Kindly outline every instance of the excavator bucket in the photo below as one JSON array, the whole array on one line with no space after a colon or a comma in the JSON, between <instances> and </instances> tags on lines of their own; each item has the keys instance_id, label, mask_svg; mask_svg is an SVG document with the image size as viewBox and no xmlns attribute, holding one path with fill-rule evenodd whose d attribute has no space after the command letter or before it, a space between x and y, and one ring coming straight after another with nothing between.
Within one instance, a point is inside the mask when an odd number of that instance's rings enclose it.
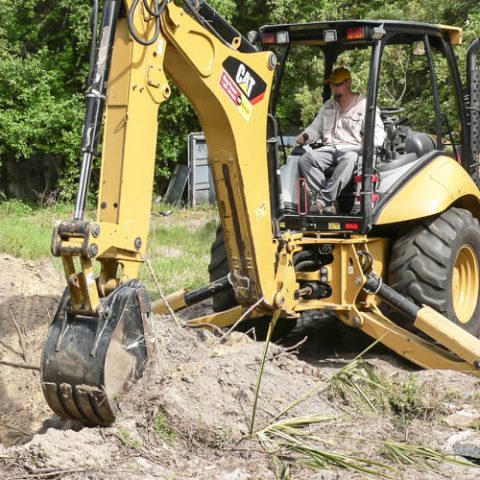
<instances>
[{"instance_id":1,"label":"excavator bucket","mask_svg":"<svg viewBox=\"0 0 480 480\"><path fill-rule=\"evenodd\" d=\"M85 315L72 312L71 307L70 294L67 288L64 294L48 333L42 357L42 386L45 397L51 409L61 417L77 419L85 424L108 425L114 422L117 412L115 397L130 387L133 381L143 374L148 357L153 348L153 337L151 329L151 305L145 287L136 281L131 281L120 287L103 300L98 315Z\"/></svg>"}]
</instances>

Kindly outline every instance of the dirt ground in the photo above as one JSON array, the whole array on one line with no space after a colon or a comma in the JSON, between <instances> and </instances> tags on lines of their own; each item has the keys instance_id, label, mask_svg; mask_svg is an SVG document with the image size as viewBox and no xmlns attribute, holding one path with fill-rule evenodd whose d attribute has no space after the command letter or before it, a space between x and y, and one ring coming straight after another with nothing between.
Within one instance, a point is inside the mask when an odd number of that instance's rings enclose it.
<instances>
[{"instance_id":1,"label":"dirt ground","mask_svg":"<svg viewBox=\"0 0 480 480\"><path fill-rule=\"evenodd\" d=\"M403 479L480 479L480 465L468 467L433 461L428 469L424 464L398 465L382 453L386 441L426 447L448 454L452 448L452 437L460 434L480 442L480 382L474 377L447 371L421 371L379 346L365 354L366 363L384 383L397 389L395 398L386 390L377 397L375 410L334 388L331 378L372 342L357 332L344 327L332 317L307 318L279 345L270 345L262 381L253 431L257 434L250 436L255 390L264 344L239 333L233 333L223 340L218 332L178 327L171 317L155 317L157 353L150 363L145 376L122 398L117 422L109 428L85 428L73 422L61 420L50 411L43 398L38 370L44 338L64 286L62 277L49 262L35 262L2 255L0 259L0 444L0 478L131 479L265 480L279 478L321 480L367 478L379 478L372 473L359 473L347 468L323 466L315 470L299 463L301 457L281 443L286 437L278 437L274 446L279 462L259 444L258 437L265 438L276 415L310 391L309 396L279 419L316 415L320 417L318 425L305 427L310 437L299 437L303 443L313 442L317 450L352 455L356 458L373 460L389 467L378 466L375 470L386 478ZM183 318L191 317L209 308L206 304L183 313ZM451 420L467 412L469 421Z\"/></svg>"}]
</instances>

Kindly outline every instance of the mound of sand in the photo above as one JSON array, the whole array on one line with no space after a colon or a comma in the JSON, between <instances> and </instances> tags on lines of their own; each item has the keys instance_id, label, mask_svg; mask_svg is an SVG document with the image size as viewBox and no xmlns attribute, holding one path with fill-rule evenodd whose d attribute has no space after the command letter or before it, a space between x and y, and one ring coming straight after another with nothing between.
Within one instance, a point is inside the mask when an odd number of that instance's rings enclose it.
<instances>
[{"instance_id":1,"label":"mound of sand","mask_svg":"<svg viewBox=\"0 0 480 480\"><path fill-rule=\"evenodd\" d=\"M256 387L264 345L240 333L233 333L225 340L210 331L178 327L170 317L155 317L157 353L151 361L146 374L121 400L118 421L110 428L84 428L74 422L59 420L48 408L41 392L37 367L47 328L63 290L63 279L48 262L32 262L1 256L0 264L0 367L0 478L133 479L153 478L245 480L277 479L281 468L261 446L256 435L250 436ZM472 423L445 422L448 416L468 409L474 417L480 410L480 385L476 378L453 372L419 371L380 347L369 352L366 361L384 381L399 386L398 406L374 411L355 405L351 399L334 392L330 379L368 344L368 340L329 317L302 322L284 344L270 346L261 385L254 425L256 433L270 425L277 414L310 391L310 395L287 413L291 418L315 414L323 417L322 422L308 430L316 434L316 445L324 449L344 453L354 452L358 456L391 464L395 471L386 472L392 478L434 479L439 478L477 479L479 470L441 463L434 472L415 466L395 466L381 453L384 440L420 445L443 450L447 440L459 431L470 432ZM295 464L290 453L281 449L275 452L284 463L291 463L290 479L343 479L364 478L348 469L312 470ZM182 315L188 316L210 307L206 304ZM419 414L404 409L417 405ZM295 348L306 334L309 340Z\"/></svg>"}]
</instances>

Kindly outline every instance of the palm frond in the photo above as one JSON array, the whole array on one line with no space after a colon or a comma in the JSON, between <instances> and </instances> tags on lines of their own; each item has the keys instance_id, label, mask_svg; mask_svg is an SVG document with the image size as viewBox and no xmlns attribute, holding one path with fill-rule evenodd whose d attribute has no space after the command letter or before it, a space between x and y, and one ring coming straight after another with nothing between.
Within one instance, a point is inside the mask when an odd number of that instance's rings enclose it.
<instances>
[{"instance_id":1,"label":"palm frond","mask_svg":"<svg viewBox=\"0 0 480 480\"><path fill-rule=\"evenodd\" d=\"M332 417L316 415L310 415L276 422L255 433L260 443L268 453L274 455L276 460L288 458L295 463L309 468L320 469L339 467L348 469L382 478L390 478L387 473L393 469L385 464L354 453L343 453L327 450L324 445L332 443L323 439L313 432L311 428L323 422L330 421Z\"/></svg>"},{"instance_id":2,"label":"palm frond","mask_svg":"<svg viewBox=\"0 0 480 480\"><path fill-rule=\"evenodd\" d=\"M467 460L463 460L453 456L444 454L428 447L411 445L388 441L384 441L382 448L382 453L394 463L415 466L424 469L429 469L436 470L439 463L448 463L467 467L480 468L480 465L475 464Z\"/></svg>"}]
</instances>

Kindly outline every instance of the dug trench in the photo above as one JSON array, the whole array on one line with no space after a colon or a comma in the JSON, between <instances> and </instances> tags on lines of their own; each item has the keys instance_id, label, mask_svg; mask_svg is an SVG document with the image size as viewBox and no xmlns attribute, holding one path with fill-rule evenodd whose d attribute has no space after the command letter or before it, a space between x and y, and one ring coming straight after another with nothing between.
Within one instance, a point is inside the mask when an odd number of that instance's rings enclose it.
<instances>
[{"instance_id":1,"label":"dug trench","mask_svg":"<svg viewBox=\"0 0 480 480\"><path fill-rule=\"evenodd\" d=\"M279 345L271 344L266 352L265 365L256 402L256 388L265 345L237 332L225 336L223 332L181 327L169 316L155 317L156 354L148 366L146 374L120 401L120 413L115 424L106 428L87 428L73 422L59 419L50 411L43 398L38 370L44 337L65 285L62 277L48 261L35 262L2 255L0 262L0 478L133 479L219 479L230 480L290 478L301 479L405 478L426 479L448 478L478 479L480 472L478 461L480 414L480 382L474 377L450 371L420 371L380 346L376 346L363 355L361 360L355 359L372 341L329 316L308 317ZM208 302L182 313L179 322L210 310ZM451 463L452 459L471 462L470 466Z\"/></svg>"}]
</instances>

